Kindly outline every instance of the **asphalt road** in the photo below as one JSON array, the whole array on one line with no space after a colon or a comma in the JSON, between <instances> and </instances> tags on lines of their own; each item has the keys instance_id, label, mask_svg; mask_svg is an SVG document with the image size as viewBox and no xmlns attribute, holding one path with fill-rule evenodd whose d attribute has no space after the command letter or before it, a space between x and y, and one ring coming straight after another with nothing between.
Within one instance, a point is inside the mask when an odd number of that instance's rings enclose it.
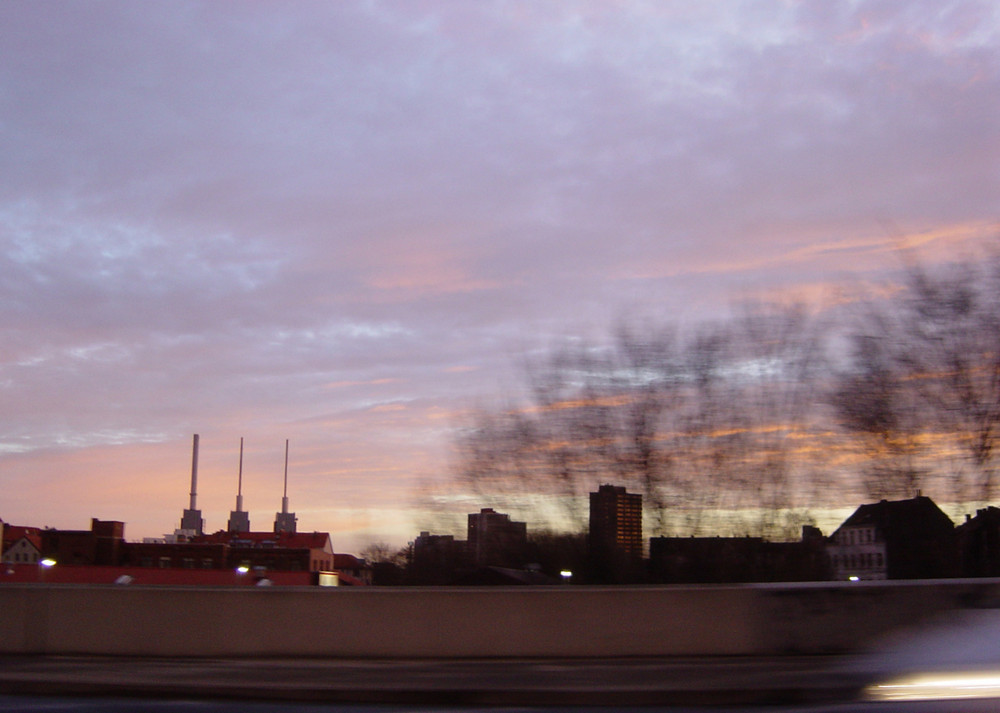
<instances>
[{"instance_id":1,"label":"asphalt road","mask_svg":"<svg viewBox=\"0 0 1000 713\"><path fill-rule=\"evenodd\" d=\"M249 659L162 659L80 656L18 657L0 658L0 695L77 698L95 696L157 702L191 700L247 703L265 701L307 704L438 706L462 707L603 706L723 706L815 704L854 700L864 682L844 658L825 656L589 659L579 660L411 660Z\"/></svg>"},{"instance_id":2,"label":"asphalt road","mask_svg":"<svg viewBox=\"0 0 1000 713\"><path fill-rule=\"evenodd\" d=\"M78 656L0 657L0 713L14 711L93 713L100 711L136 711L142 713L252 713L267 711L357 713L509 711L555 713L592 709L639 712L683 713L708 709L735 713L771 711L786 713L846 713L850 711L886 713L994 713L1000 709L1000 700L902 701L866 702L859 697L870 676L862 672L867 660L843 656L648 658L600 660L474 660L172 659Z\"/></svg>"},{"instance_id":3,"label":"asphalt road","mask_svg":"<svg viewBox=\"0 0 1000 713\"><path fill-rule=\"evenodd\" d=\"M422 713L579 713L586 711L614 711L624 713L704 713L708 711L732 713L995 713L1000 707L1000 700L954 701L944 705L939 701L884 703L869 703L851 702L802 706L682 707L645 706L641 707L616 706L594 707L589 706L509 707L394 706L274 702L259 703L194 700L178 700L162 701L127 698L71 698L0 695L0 713L116 713L120 712L139 713Z\"/></svg>"}]
</instances>

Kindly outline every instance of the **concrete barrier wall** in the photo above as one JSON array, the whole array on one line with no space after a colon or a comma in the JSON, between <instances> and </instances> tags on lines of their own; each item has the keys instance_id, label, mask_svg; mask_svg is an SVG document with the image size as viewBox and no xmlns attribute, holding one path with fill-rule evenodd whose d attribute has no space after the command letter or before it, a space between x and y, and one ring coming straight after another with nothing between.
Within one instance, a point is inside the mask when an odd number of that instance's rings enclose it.
<instances>
[{"instance_id":1,"label":"concrete barrier wall","mask_svg":"<svg viewBox=\"0 0 1000 713\"><path fill-rule=\"evenodd\" d=\"M238 656L394 657L401 658L688 656L842 652L852 650L878 635L952 608L989 600L999 590L996 579L946 582L700 587L381 588L216 588L44 585L0 585L0 654L82 654L227 657Z\"/></svg>"}]
</instances>

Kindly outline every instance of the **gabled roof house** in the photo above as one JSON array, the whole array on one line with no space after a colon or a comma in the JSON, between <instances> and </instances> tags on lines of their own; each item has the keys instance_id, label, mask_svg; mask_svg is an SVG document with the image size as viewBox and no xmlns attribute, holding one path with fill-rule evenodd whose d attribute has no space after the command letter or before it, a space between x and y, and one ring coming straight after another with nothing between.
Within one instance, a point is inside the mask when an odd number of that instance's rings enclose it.
<instances>
[{"instance_id":1,"label":"gabled roof house","mask_svg":"<svg viewBox=\"0 0 1000 713\"><path fill-rule=\"evenodd\" d=\"M955 576L959 574L954 523L929 497L919 495L913 499L880 502L862 505L829 537L827 552L834 580L856 579L865 580L938 578Z\"/></svg>"}]
</instances>

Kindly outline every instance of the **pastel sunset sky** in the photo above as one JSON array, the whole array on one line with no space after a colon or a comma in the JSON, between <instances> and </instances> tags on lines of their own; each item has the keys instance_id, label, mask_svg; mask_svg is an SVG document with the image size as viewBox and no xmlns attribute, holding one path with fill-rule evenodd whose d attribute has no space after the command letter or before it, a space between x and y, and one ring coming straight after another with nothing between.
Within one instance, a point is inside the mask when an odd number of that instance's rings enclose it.
<instances>
[{"instance_id":1,"label":"pastel sunset sky","mask_svg":"<svg viewBox=\"0 0 1000 713\"><path fill-rule=\"evenodd\" d=\"M567 336L602 334L622 315L684 321L721 314L740 293L822 297L846 283L873 280L895 265L895 248L911 245L929 262L957 257L996 237L1000 211L1000 4L987 0L453 1L123 2L0 2L0 519L17 524L87 529L91 517L125 521L129 540L173 532L188 501L192 433L200 434L199 500L209 531L222 528L235 504L240 436L246 439L242 490L254 529L269 529L280 506L285 439L290 439L289 498L302 530L330 530L337 551L355 551L374 539L403 544L425 526L414 498L448 488L452 435L466 410L515 386L521 355ZM462 513L479 508L453 494Z\"/></svg>"}]
</instances>

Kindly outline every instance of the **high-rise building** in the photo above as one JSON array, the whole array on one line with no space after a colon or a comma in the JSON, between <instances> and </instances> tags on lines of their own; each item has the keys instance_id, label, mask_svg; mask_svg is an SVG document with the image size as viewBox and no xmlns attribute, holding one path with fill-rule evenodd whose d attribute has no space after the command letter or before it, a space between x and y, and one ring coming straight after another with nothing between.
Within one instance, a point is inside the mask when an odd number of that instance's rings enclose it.
<instances>
[{"instance_id":1,"label":"high-rise building","mask_svg":"<svg viewBox=\"0 0 1000 713\"><path fill-rule=\"evenodd\" d=\"M468 515L467 539L470 555L477 566L493 566L516 567L524 566L523 558L527 540L526 523L511 520L509 515L495 512L492 508L483 508L480 512Z\"/></svg>"},{"instance_id":2,"label":"high-rise building","mask_svg":"<svg viewBox=\"0 0 1000 713\"><path fill-rule=\"evenodd\" d=\"M627 492L625 487L615 486L606 484L600 486L597 492L590 493L590 523L589 527L590 547L592 554L607 556L617 554L641 558L643 551L642 518L642 498L641 494Z\"/></svg>"}]
</instances>

